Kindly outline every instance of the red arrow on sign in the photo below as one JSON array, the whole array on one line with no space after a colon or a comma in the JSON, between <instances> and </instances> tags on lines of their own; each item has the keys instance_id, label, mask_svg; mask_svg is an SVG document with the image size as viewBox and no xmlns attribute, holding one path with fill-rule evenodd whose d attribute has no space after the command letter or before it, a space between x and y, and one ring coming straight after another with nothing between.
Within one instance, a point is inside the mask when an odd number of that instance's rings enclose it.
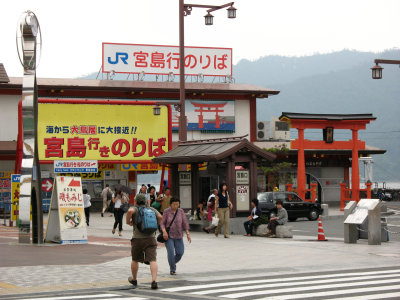
<instances>
[{"instance_id":1,"label":"red arrow on sign","mask_svg":"<svg viewBox=\"0 0 400 300\"><path fill-rule=\"evenodd\" d=\"M44 192L48 192L52 191L53 187L53 183L52 180L48 179L46 179L42 181L42 189Z\"/></svg>"}]
</instances>

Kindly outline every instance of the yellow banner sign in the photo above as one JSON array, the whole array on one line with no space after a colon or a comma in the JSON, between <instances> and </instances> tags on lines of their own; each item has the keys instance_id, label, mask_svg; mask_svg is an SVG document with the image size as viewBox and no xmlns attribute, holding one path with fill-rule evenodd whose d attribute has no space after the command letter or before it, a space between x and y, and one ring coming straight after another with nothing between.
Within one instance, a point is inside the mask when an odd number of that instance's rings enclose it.
<instances>
[{"instance_id":1,"label":"yellow banner sign","mask_svg":"<svg viewBox=\"0 0 400 300\"><path fill-rule=\"evenodd\" d=\"M164 106L160 107L160 115L153 115L153 106L140 105L82 104L63 104L39 103L38 130L39 156L40 160L75 160L79 159L86 160L111 161L148 161L168 151L168 136L168 109Z\"/></svg>"},{"instance_id":2,"label":"yellow banner sign","mask_svg":"<svg viewBox=\"0 0 400 300\"><path fill-rule=\"evenodd\" d=\"M12 221L16 221L18 220L19 202L20 182L20 174L12 174L11 191L11 219Z\"/></svg>"},{"instance_id":3,"label":"yellow banner sign","mask_svg":"<svg viewBox=\"0 0 400 300\"><path fill-rule=\"evenodd\" d=\"M124 171L153 171L162 170L162 168L159 164L153 163L139 163L135 164L135 163L133 164L121 164L121 170Z\"/></svg>"}]
</instances>

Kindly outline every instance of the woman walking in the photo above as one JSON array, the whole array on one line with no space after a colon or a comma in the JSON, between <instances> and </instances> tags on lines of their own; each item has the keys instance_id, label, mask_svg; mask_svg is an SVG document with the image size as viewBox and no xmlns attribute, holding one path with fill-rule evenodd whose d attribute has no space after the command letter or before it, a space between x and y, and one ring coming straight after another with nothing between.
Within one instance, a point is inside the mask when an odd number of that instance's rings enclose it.
<instances>
[{"instance_id":1,"label":"woman walking","mask_svg":"<svg viewBox=\"0 0 400 300\"><path fill-rule=\"evenodd\" d=\"M118 225L119 231L119 236L122 236L122 229L123 231L122 225L122 221L124 213L123 209L121 207L124 203L128 202L128 198L125 193L122 192L116 189L115 188L115 192L112 197L112 201L114 204L114 215L115 221L113 227L112 233L114 234L116 230L116 229Z\"/></svg>"},{"instance_id":2,"label":"woman walking","mask_svg":"<svg viewBox=\"0 0 400 300\"><path fill-rule=\"evenodd\" d=\"M181 259L184 253L183 231L185 231L188 240L191 244L191 239L189 231L189 226L185 214L183 210L179 208L180 204L180 200L175 198L171 198L170 203L170 207L164 210L163 217L161 223L161 227L163 234L167 251L170 270L170 275L176 275L176 265Z\"/></svg>"},{"instance_id":3,"label":"woman walking","mask_svg":"<svg viewBox=\"0 0 400 300\"><path fill-rule=\"evenodd\" d=\"M218 225L215 231L215 236L218 237L218 235L223 225L224 227L224 236L225 238L229 238L229 233L230 213L230 209L232 209L232 204L229 197L227 185L225 183L221 184L220 189L216 197L215 210L215 215L218 215L219 221Z\"/></svg>"}]
</instances>

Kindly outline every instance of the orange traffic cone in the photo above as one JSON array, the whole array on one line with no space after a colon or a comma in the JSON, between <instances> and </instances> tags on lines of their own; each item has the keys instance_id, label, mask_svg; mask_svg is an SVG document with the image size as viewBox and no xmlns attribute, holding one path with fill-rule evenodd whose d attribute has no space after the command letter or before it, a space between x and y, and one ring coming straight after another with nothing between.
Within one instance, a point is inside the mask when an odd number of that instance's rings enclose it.
<instances>
[{"instance_id":1,"label":"orange traffic cone","mask_svg":"<svg viewBox=\"0 0 400 300\"><path fill-rule=\"evenodd\" d=\"M321 218L319 218L318 221L319 221L318 226L318 241L328 241L325 237L324 230L323 230Z\"/></svg>"}]
</instances>

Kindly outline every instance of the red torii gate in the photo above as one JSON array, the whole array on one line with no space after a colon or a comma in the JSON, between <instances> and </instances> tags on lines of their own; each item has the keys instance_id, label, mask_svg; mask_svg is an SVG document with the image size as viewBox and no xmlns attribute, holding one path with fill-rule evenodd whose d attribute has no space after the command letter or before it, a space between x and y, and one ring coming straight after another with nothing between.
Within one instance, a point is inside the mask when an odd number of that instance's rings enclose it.
<instances>
[{"instance_id":1,"label":"red torii gate","mask_svg":"<svg viewBox=\"0 0 400 300\"><path fill-rule=\"evenodd\" d=\"M200 115L198 115L199 123L199 128L203 128L203 113L208 112L215 112L216 116L216 122L215 120L216 128L220 128L220 116L217 114L224 111L222 108L228 103L223 103L217 104L213 103L207 104L209 103L199 103L191 102L194 107L199 108L194 111L200 113Z\"/></svg>"},{"instance_id":2,"label":"red torii gate","mask_svg":"<svg viewBox=\"0 0 400 300\"><path fill-rule=\"evenodd\" d=\"M306 183L305 162L304 149L321 150L352 150L352 180L351 189L352 193L351 200L359 201L360 197L359 178L359 169L358 150L365 150L365 142L358 139L358 131L366 129L366 125L377 118L370 114L315 114L295 113L283 112L279 120L289 122L291 128L296 128L298 131L298 139L291 142L291 149L298 149L297 180L297 193L301 198L305 198ZM304 139L304 129L323 129L324 141L312 141ZM347 141L334 141L334 129L348 129L352 131L352 139ZM342 205L344 204L344 199L341 199Z\"/></svg>"}]
</instances>

